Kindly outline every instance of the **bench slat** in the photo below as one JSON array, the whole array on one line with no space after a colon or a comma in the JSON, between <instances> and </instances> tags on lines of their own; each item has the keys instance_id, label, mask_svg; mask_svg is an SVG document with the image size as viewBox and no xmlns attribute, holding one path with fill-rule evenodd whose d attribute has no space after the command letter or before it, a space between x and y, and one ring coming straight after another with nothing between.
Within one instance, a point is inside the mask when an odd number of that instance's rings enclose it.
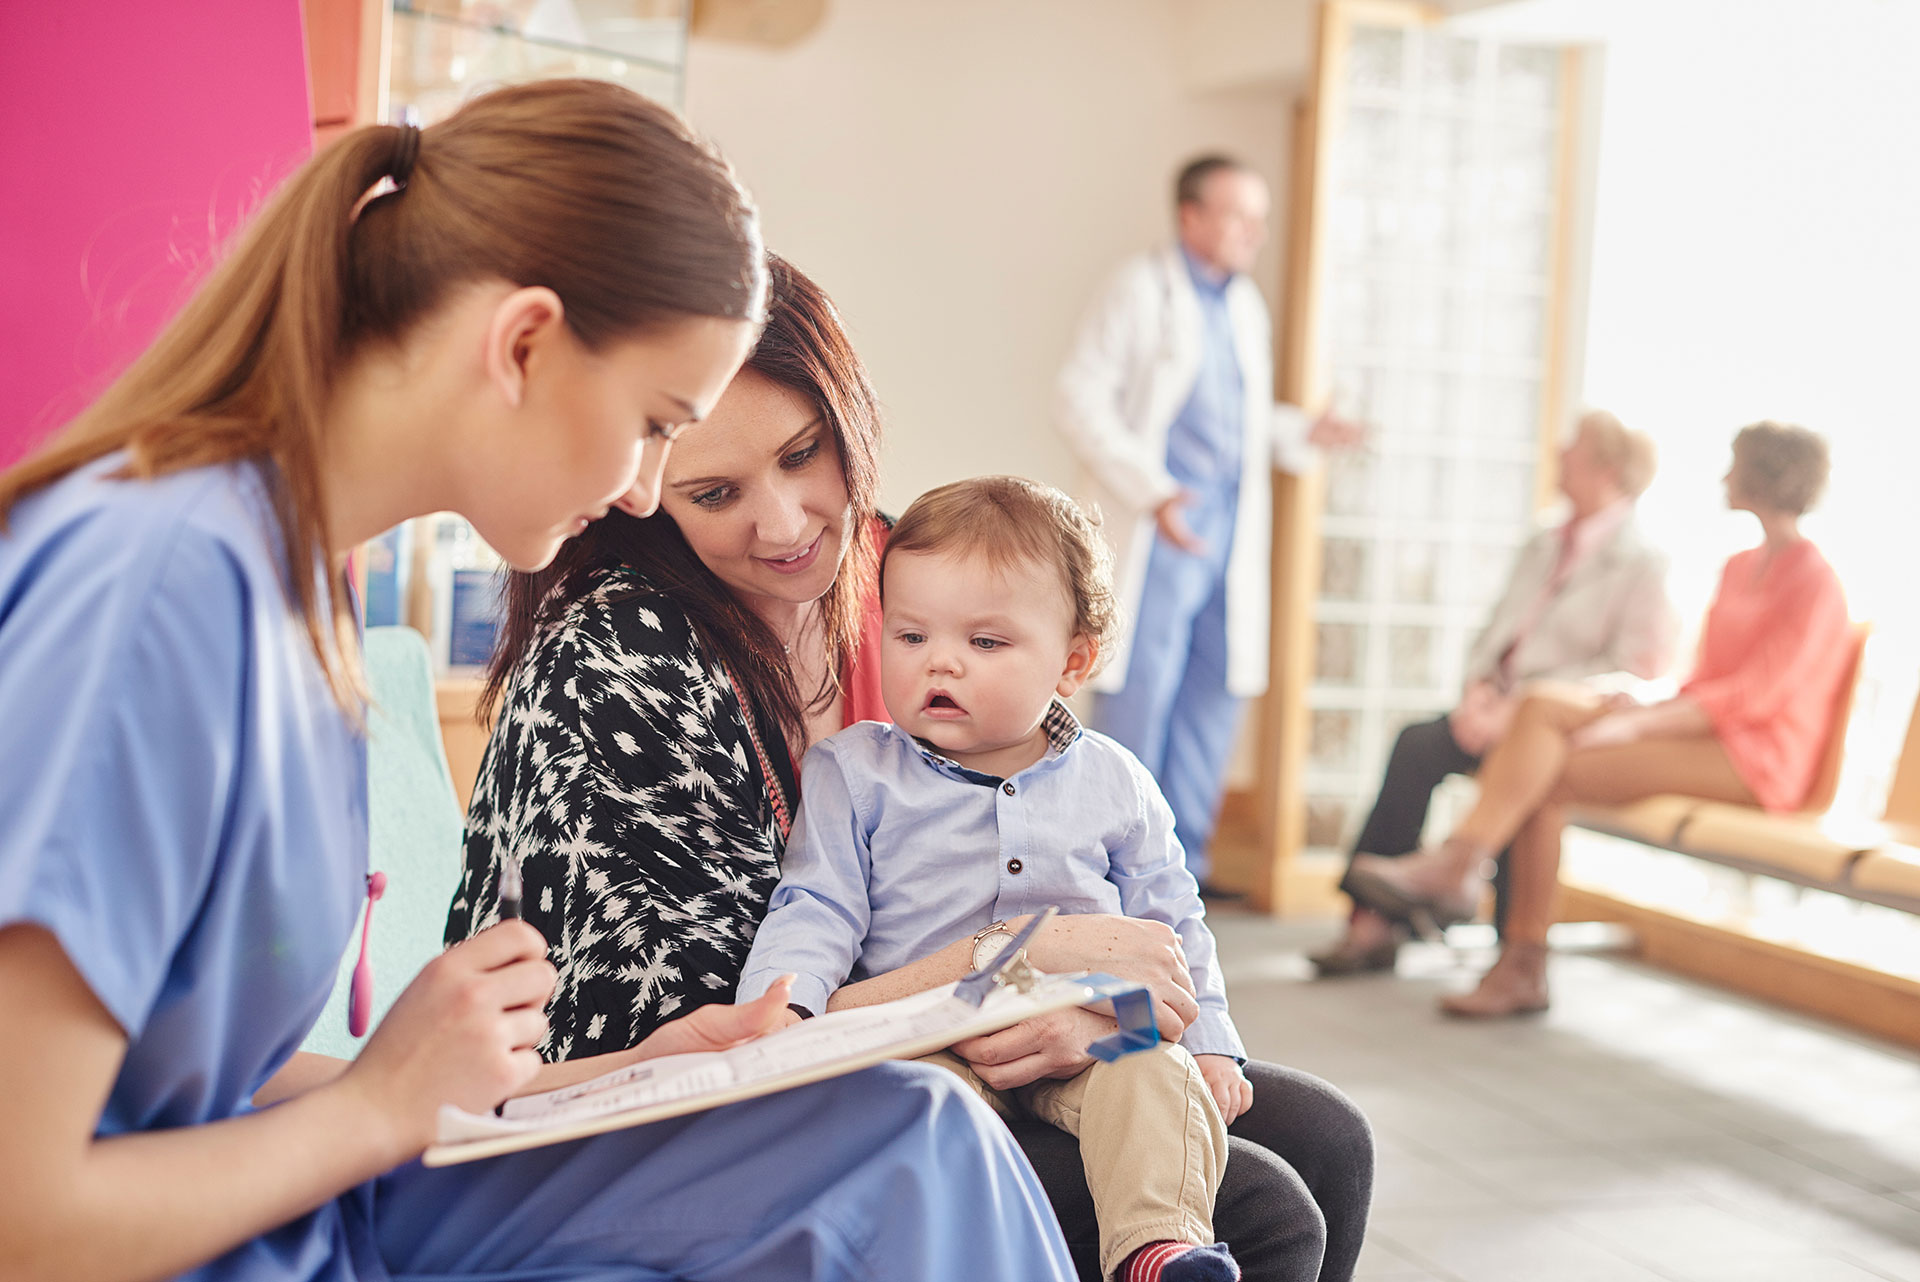
<instances>
[{"instance_id":1,"label":"bench slat","mask_svg":"<svg viewBox=\"0 0 1920 1282\"><path fill-rule=\"evenodd\" d=\"M1841 884L1858 856L1887 840L1887 834L1875 823L1841 824L1806 816L1770 814L1755 808L1718 803L1702 803L1688 820L1676 846L1682 853L1730 856L1752 864L1779 868L1805 879Z\"/></svg>"},{"instance_id":2,"label":"bench slat","mask_svg":"<svg viewBox=\"0 0 1920 1282\"><path fill-rule=\"evenodd\" d=\"M1851 869L1850 885L1881 903L1904 900L1906 905L1895 903L1889 906L1908 906L1910 911L1920 911L1920 849L1901 843L1891 843L1864 853Z\"/></svg>"}]
</instances>

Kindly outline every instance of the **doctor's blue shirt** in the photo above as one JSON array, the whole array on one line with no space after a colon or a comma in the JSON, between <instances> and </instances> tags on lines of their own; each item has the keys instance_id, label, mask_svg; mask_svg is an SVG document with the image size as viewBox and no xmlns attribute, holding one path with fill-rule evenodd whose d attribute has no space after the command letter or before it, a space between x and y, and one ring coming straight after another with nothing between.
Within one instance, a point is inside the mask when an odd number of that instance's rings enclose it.
<instances>
[{"instance_id":1,"label":"doctor's blue shirt","mask_svg":"<svg viewBox=\"0 0 1920 1282\"><path fill-rule=\"evenodd\" d=\"M1244 376L1239 360L1228 294L1233 276L1217 279L1182 246L1179 252L1193 286L1201 320L1201 360L1194 388L1169 429L1166 460L1169 474L1186 487L1201 491L1234 487L1241 472L1247 408Z\"/></svg>"},{"instance_id":2,"label":"doctor's blue shirt","mask_svg":"<svg viewBox=\"0 0 1920 1282\"><path fill-rule=\"evenodd\" d=\"M1147 770L1113 739L1081 728L1066 707L1056 704L1048 717L1049 751L1040 761L1004 780L972 771L930 750L895 725L861 722L812 747L804 760L801 804L782 862L783 874L745 965L737 1000L757 998L782 974L795 973L792 1002L818 1014L842 984L895 970L1000 920L1058 905L1062 913L1116 914L1161 922L1176 930L1190 965L1201 1014L1180 1042L1192 1054L1246 1055L1232 1020L1198 889L1173 834L1173 814Z\"/></svg>"}]
</instances>

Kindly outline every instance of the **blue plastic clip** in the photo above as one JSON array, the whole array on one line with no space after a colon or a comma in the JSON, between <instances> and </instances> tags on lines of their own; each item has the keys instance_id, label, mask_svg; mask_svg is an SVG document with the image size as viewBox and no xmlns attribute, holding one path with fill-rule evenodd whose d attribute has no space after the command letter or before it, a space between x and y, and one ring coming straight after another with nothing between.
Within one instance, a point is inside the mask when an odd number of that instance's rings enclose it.
<instances>
[{"instance_id":1,"label":"blue plastic clip","mask_svg":"<svg viewBox=\"0 0 1920 1282\"><path fill-rule=\"evenodd\" d=\"M1122 1056L1153 1048L1160 1040L1150 992L1143 987L1128 986L1109 998L1119 1025L1118 1032L1093 1042L1087 1052L1103 1062L1113 1062ZM1126 982L1105 974L1092 974L1079 981L1096 988L1102 985L1122 985Z\"/></svg>"}]
</instances>

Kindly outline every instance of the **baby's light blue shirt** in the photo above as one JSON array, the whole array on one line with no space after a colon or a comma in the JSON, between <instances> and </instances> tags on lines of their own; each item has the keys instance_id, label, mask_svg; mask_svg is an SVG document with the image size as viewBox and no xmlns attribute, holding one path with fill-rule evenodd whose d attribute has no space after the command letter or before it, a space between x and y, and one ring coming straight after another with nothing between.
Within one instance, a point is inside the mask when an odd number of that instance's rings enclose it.
<instances>
[{"instance_id":1,"label":"baby's light blue shirt","mask_svg":"<svg viewBox=\"0 0 1920 1282\"><path fill-rule=\"evenodd\" d=\"M783 874L745 965L737 1000L751 1001L783 974L795 973L792 1002L817 1014L842 984L892 971L1001 920L1057 905L1062 913L1115 914L1162 922L1176 931L1189 961L1201 1014L1180 1041L1193 1054L1246 1055L1227 1009L1225 988L1197 886L1173 833L1173 814L1148 771L1118 742L1081 727L1064 705L1056 704L1048 719L1050 749L1040 761L1004 780L967 769L924 746L895 725L863 721L815 745L803 761L801 805L782 861Z\"/></svg>"}]
</instances>

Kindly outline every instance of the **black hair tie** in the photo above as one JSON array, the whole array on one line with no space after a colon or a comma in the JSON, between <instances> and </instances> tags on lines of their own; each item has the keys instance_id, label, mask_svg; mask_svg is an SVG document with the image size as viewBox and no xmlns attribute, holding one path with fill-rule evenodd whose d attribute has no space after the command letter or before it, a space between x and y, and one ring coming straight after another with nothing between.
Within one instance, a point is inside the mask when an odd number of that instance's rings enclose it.
<instances>
[{"instance_id":1,"label":"black hair tie","mask_svg":"<svg viewBox=\"0 0 1920 1282\"><path fill-rule=\"evenodd\" d=\"M388 170L389 175L397 186L404 187L408 182L418 159L421 139L421 129L411 124L398 125L399 136L395 153Z\"/></svg>"}]
</instances>

